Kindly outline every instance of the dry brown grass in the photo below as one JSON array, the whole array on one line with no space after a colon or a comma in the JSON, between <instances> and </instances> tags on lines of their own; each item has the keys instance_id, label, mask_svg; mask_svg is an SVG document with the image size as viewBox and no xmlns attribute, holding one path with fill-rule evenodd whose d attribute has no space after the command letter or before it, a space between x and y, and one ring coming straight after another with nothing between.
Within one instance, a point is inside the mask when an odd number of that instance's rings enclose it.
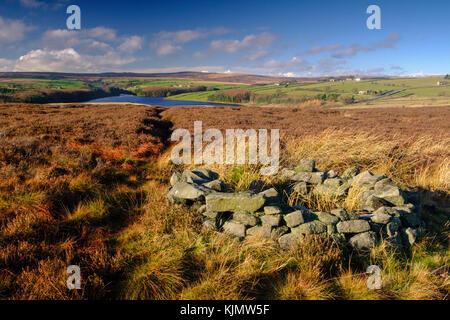
<instances>
[{"instance_id":1,"label":"dry brown grass","mask_svg":"<svg viewBox=\"0 0 450 320\"><path fill-rule=\"evenodd\" d=\"M204 120L204 127L237 128L282 127L290 130L282 139L282 163L290 166L301 157L315 158L321 170L332 168L341 170L352 164L378 172L386 172L397 182L447 194L449 162L448 110L385 111L373 116L367 111L338 111L303 108L298 110L261 108L181 108L165 110L146 106L82 105L48 106L18 105L0 105L0 176L0 298L5 299L447 299L450 289L449 276L448 225L437 234L430 234L409 252L393 252L382 243L367 256L350 255L347 248L321 237L308 237L300 247L287 251L281 250L274 241L251 236L242 242L221 233L202 231L202 219L195 211L168 204L166 197L169 178L173 170L182 170L170 164L169 149L160 154L166 146L172 120L174 128L192 125L191 120ZM261 177L255 166L217 166L212 166L228 184L237 189L246 189L252 180L262 178L268 186L283 187L282 182L270 177ZM370 291L365 285L367 266L373 264L381 266L384 286L382 291ZM66 269L69 264L80 265L82 273L82 290L70 291L65 288ZM315 199L315 205L325 208L335 205L334 201L326 202ZM413 138L409 128L415 123ZM440 196L441 205L449 202Z\"/></svg>"}]
</instances>

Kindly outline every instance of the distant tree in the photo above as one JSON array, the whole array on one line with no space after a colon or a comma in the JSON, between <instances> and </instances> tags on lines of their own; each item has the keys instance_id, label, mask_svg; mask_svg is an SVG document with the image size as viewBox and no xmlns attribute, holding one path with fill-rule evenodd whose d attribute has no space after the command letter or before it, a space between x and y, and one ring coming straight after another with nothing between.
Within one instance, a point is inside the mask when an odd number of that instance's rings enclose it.
<instances>
[{"instance_id":1,"label":"distant tree","mask_svg":"<svg viewBox=\"0 0 450 320\"><path fill-rule=\"evenodd\" d=\"M448 73L445 77L445 79L450 79L450 75Z\"/></svg>"}]
</instances>

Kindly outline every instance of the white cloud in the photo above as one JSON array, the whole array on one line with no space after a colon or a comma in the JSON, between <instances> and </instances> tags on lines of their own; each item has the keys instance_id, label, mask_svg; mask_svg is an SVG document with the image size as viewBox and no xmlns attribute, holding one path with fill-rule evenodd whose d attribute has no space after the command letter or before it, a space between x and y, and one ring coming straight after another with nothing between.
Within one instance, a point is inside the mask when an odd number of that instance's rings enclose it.
<instances>
[{"instance_id":1,"label":"white cloud","mask_svg":"<svg viewBox=\"0 0 450 320\"><path fill-rule=\"evenodd\" d=\"M41 36L41 43L43 47L57 50L61 50L67 48L71 48L82 47L80 51L92 51L96 49L103 51L111 48L111 45L107 42L114 42L117 40L116 31L112 29L103 27L95 27L97 28L83 29L79 31L63 29L48 30Z\"/></svg>"},{"instance_id":2,"label":"white cloud","mask_svg":"<svg viewBox=\"0 0 450 320\"><path fill-rule=\"evenodd\" d=\"M343 46L341 45L330 45L328 46L318 46L312 47L306 52L309 54L319 54L319 53L335 51L343 49Z\"/></svg>"},{"instance_id":3,"label":"white cloud","mask_svg":"<svg viewBox=\"0 0 450 320\"><path fill-rule=\"evenodd\" d=\"M361 52L368 52L375 51L381 49L385 49L394 48L396 43L400 41L401 37L398 33L392 33L383 40L377 43L373 44L369 46L358 44L354 44L350 46L346 49L339 53L332 55L335 58L340 58L351 57Z\"/></svg>"},{"instance_id":4,"label":"white cloud","mask_svg":"<svg viewBox=\"0 0 450 320\"><path fill-rule=\"evenodd\" d=\"M19 1L22 6L29 8L35 8L43 6L46 3L35 0L21 0Z\"/></svg>"},{"instance_id":5,"label":"white cloud","mask_svg":"<svg viewBox=\"0 0 450 320\"><path fill-rule=\"evenodd\" d=\"M154 49L159 56L166 56L175 54L182 50L182 45L195 40L207 37L212 35L223 34L228 32L228 30L224 28L220 28L206 29L199 28L192 30L166 31L162 31L156 34L154 40L151 44L151 48Z\"/></svg>"},{"instance_id":6,"label":"white cloud","mask_svg":"<svg viewBox=\"0 0 450 320\"><path fill-rule=\"evenodd\" d=\"M155 49L158 56L167 56L175 54L182 50L182 47L178 45L175 45L169 42L165 41L164 42L158 43L153 43L152 46Z\"/></svg>"},{"instance_id":7,"label":"white cloud","mask_svg":"<svg viewBox=\"0 0 450 320\"><path fill-rule=\"evenodd\" d=\"M14 71L43 72L94 72L111 71L111 68L119 67L137 61L133 58L123 58L113 51L107 53L101 56L95 56L83 55L72 48L68 48L61 50L55 50L43 49L33 50L22 56L17 60L14 67Z\"/></svg>"},{"instance_id":8,"label":"white cloud","mask_svg":"<svg viewBox=\"0 0 450 320\"><path fill-rule=\"evenodd\" d=\"M263 33L258 35L252 34L245 37L241 40L215 40L211 42L210 47L212 50L217 51L228 53L235 53L242 50L251 48L253 47L260 48L268 46L276 39L276 36L270 33Z\"/></svg>"},{"instance_id":9,"label":"white cloud","mask_svg":"<svg viewBox=\"0 0 450 320\"><path fill-rule=\"evenodd\" d=\"M138 50L142 49L143 39L142 37L138 36L132 36L125 38L125 39L119 47L118 46L119 51L128 52L128 53L132 53Z\"/></svg>"},{"instance_id":10,"label":"white cloud","mask_svg":"<svg viewBox=\"0 0 450 320\"><path fill-rule=\"evenodd\" d=\"M11 71L13 69L14 63L15 61L13 60L0 58L0 71L6 72L7 71Z\"/></svg>"},{"instance_id":11,"label":"white cloud","mask_svg":"<svg viewBox=\"0 0 450 320\"><path fill-rule=\"evenodd\" d=\"M190 71L194 72L223 73L225 72L225 68L221 66L193 66L195 67L189 66L175 66L173 67L150 68L144 69L140 69L134 70L131 72L144 73L170 73Z\"/></svg>"},{"instance_id":12,"label":"white cloud","mask_svg":"<svg viewBox=\"0 0 450 320\"><path fill-rule=\"evenodd\" d=\"M264 50L259 50L251 53L242 57L242 60L247 61L255 61L264 59L268 57L269 56L269 52L263 49Z\"/></svg>"},{"instance_id":13,"label":"white cloud","mask_svg":"<svg viewBox=\"0 0 450 320\"><path fill-rule=\"evenodd\" d=\"M13 20L0 17L0 45L7 43L11 43L19 41L24 38L26 32L30 31L32 28L28 26L23 22L19 20Z\"/></svg>"}]
</instances>

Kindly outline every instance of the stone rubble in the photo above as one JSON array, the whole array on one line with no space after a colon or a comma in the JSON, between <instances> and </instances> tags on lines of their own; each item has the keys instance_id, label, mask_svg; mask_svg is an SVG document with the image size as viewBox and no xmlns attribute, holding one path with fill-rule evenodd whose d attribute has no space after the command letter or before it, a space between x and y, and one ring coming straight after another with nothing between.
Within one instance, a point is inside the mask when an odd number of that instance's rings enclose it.
<instances>
[{"instance_id":1,"label":"stone rubble","mask_svg":"<svg viewBox=\"0 0 450 320\"><path fill-rule=\"evenodd\" d=\"M288 249L301 244L304 235L313 234L328 236L337 241L344 241L358 251L363 251L374 247L379 239L385 239L394 247L410 247L416 242L420 227L424 226L418 206L408 202L408 194L401 190L393 181L383 174L374 174L368 171L361 172L355 167L345 170L341 176L334 169L324 173L316 169L314 160L304 159L299 161L298 166L292 169L284 168L279 173L280 178L290 183L291 187L283 192L294 193L303 196L310 194L321 197L344 200L349 194L358 195L359 208L349 212L342 208L334 208L328 213L304 207L283 205L279 192L273 187L258 193L264 185L261 181L254 181L247 192L231 192L224 182L220 181L217 173L204 168L174 172L170 180L171 187L167 195L171 203L192 206L204 217L204 229L220 231L242 238L249 236L259 236L276 240L282 248Z\"/></svg>"}]
</instances>

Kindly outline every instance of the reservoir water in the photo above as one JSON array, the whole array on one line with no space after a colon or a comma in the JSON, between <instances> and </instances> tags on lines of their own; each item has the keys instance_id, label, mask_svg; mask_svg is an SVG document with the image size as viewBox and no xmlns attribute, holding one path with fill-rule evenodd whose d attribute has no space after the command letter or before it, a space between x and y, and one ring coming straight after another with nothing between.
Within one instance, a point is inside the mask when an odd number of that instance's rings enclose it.
<instances>
[{"instance_id":1,"label":"reservoir water","mask_svg":"<svg viewBox=\"0 0 450 320\"><path fill-rule=\"evenodd\" d=\"M83 103L133 103L149 105L155 105L167 107L184 106L238 106L236 105L231 105L215 103L205 102L192 101L178 100L169 100L165 98L161 97L145 97L130 95L124 95L95 99Z\"/></svg>"}]
</instances>

